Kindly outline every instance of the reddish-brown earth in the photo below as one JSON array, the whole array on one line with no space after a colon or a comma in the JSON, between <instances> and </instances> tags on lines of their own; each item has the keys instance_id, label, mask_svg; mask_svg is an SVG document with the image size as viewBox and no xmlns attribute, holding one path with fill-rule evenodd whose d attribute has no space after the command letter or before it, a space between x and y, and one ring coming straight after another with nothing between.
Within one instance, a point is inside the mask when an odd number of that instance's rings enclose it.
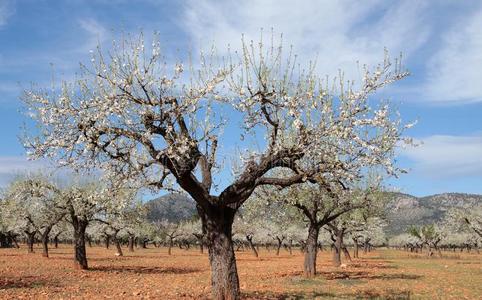
<instances>
[{"instance_id":1,"label":"reddish-brown earth","mask_svg":"<svg viewBox=\"0 0 482 300\"><path fill-rule=\"evenodd\" d=\"M291 255L284 250L279 257L272 251L262 250L258 260L248 251L237 252L238 269L243 297L253 299L317 299L364 298L397 299L419 298L434 299L480 299L482 295L482 254L444 252L444 258L428 258L424 255L416 255L405 252L389 250L377 250L347 264L347 268L335 268L331 266L331 254L327 251L321 252L318 259L318 276L312 279L302 278L302 255L298 250ZM57 249L51 249L50 258L42 258L40 248L36 248L36 253L28 254L25 247L18 249L0 249L0 299L96 299L100 298L121 299L210 299L210 275L207 254L200 254L198 249L188 250L174 249L171 256L167 255L167 249L161 248L138 249L133 253L125 252L125 257L115 257L113 248L108 250L101 247L88 248L90 271L74 270L72 260L73 252L70 246L63 245Z\"/></svg>"}]
</instances>

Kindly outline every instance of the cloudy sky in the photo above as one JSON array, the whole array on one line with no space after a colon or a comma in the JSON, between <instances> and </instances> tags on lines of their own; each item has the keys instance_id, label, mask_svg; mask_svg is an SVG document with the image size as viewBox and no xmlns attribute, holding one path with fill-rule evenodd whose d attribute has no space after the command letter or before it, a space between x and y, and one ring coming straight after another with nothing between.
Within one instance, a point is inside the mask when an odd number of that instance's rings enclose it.
<instances>
[{"instance_id":1,"label":"cloudy sky","mask_svg":"<svg viewBox=\"0 0 482 300\"><path fill-rule=\"evenodd\" d=\"M380 61L385 47L395 56L402 52L405 65L413 74L384 93L398 107L405 121L419 120L417 125L408 133L423 144L417 148L400 149L399 166L410 169L410 173L390 183L408 194L423 195L446 192L482 193L482 1L395 1L377 0L355 1L274 1L224 1L202 0L189 1L93 0L44 1L40 0L0 0L0 185L22 170L40 168L43 164L26 162L23 149L18 140L21 124L27 120L19 113L20 105L18 98L22 90L34 84L47 87L53 77L73 78L80 62L88 61L89 51L99 43L106 44L123 32L138 33L141 29L146 35L159 32L165 48L172 51L206 48L214 42L222 50L229 43L233 49L240 44L241 33L248 39L259 37L261 28L283 34L284 41L293 45L300 58L306 60L317 59L317 70L322 75L333 75L341 68L349 75L356 71L356 62L374 64Z\"/></svg>"}]
</instances>

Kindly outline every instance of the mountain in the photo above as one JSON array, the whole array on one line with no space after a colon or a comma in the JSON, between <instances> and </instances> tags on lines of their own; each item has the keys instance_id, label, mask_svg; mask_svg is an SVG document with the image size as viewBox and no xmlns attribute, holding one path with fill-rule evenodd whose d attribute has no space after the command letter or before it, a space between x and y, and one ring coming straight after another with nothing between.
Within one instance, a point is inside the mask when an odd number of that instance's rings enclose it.
<instances>
[{"instance_id":1,"label":"mountain","mask_svg":"<svg viewBox=\"0 0 482 300\"><path fill-rule=\"evenodd\" d=\"M145 203L147 210L147 217L150 221L154 221L167 220L171 222L175 222L192 219L197 216L196 205L194 201L189 197L185 195L179 194L168 194L149 201Z\"/></svg>"},{"instance_id":2,"label":"mountain","mask_svg":"<svg viewBox=\"0 0 482 300\"><path fill-rule=\"evenodd\" d=\"M398 193L387 193L388 202L386 214L389 224L386 230L389 235L395 235L405 232L410 225L417 225L417 226L435 223L443 219L445 212L451 208L458 207L473 207L477 205L482 205L482 195L467 194L459 193L447 193L421 197L417 197L406 194Z\"/></svg>"},{"instance_id":3,"label":"mountain","mask_svg":"<svg viewBox=\"0 0 482 300\"><path fill-rule=\"evenodd\" d=\"M423 197L416 197L411 195L400 193L386 193L387 203L386 215L389 224L386 229L387 234L391 236L406 232L407 228L411 225L424 225L436 223L443 219L445 212L451 208L458 207L473 207L478 205L482 205L482 195L478 195L458 193L447 193L434 195ZM192 219L197 217L196 204L190 197L180 194L168 194L149 201L145 204L148 210L147 218L152 221L159 221L164 219L173 222Z\"/></svg>"}]
</instances>

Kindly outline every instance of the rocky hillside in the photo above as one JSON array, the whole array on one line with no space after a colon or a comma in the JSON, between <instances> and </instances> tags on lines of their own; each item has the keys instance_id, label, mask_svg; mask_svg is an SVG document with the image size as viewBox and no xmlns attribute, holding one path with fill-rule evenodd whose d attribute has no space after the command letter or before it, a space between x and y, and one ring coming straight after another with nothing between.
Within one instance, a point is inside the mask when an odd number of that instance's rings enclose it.
<instances>
[{"instance_id":1,"label":"rocky hillside","mask_svg":"<svg viewBox=\"0 0 482 300\"><path fill-rule=\"evenodd\" d=\"M388 198L387 217L389 221L389 225L387 229L388 234L393 235L405 232L410 225L422 225L435 223L441 220L448 209L455 207L459 207L466 206L470 207L478 205L482 205L482 195L478 195L458 193L446 193L423 197L415 197L410 195L399 193L391 193L387 195Z\"/></svg>"},{"instance_id":2,"label":"rocky hillside","mask_svg":"<svg viewBox=\"0 0 482 300\"><path fill-rule=\"evenodd\" d=\"M179 194L168 194L149 201L145 204L148 210L147 217L150 221L159 221L165 219L169 221L174 222L191 219L197 216L196 207L195 203L192 199L185 195Z\"/></svg>"},{"instance_id":3,"label":"rocky hillside","mask_svg":"<svg viewBox=\"0 0 482 300\"><path fill-rule=\"evenodd\" d=\"M387 199L388 203L386 213L389 225L386 229L388 235L395 235L405 232L410 225L419 225L432 224L441 220L447 210L454 207L482 205L482 195L477 195L457 193L448 193L422 197L417 197L406 194L398 193L387 193ZM175 221L192 219L197 217L196 207L195 203L190 197L180 194L169 194L146 202L148 209L148 220L155 221L166 219L170 221Z\"/></svg>"}]
</instances>

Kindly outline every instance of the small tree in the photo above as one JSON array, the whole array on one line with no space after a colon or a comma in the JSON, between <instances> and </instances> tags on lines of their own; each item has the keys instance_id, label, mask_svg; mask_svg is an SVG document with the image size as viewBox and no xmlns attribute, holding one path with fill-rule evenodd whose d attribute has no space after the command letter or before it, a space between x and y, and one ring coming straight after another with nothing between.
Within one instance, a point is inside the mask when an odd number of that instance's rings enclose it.
<instances>
[{"instance_id":1,"label":"small tree","mask_svg":"<svg viewBox=\"0 0 482 300\"><path fill-rule=\"evenodd\" d=\"M66 220L71 224L73 229L74 249L74 257L75 267L82 269L88 269L86 249L86 230L88 225L93 221L99 221L102 215L111 212L116 211L126 206L132 198L126 195L127 193L125 189L121 189L117 187L108 187L105 182L82 182L77 179L73 179L67 186L59 190L61 194L62 204L66 212Z\"/></svg>"},{"instance_id":2,"label":"small tree","mask_svg":"<svg viewBox=\"0 0 482 300\"><path fill-rule=\"evenodd\" d=\"M18 215L24 222L24 231L27 237L28 247L29 252L33 252L33 245L36 234L40 234L43 247L43 256L48 258L48 244L50 233L53 227L66 215L60 203L61 199L57 189L49 180L47 176L41 174L37 174L20 178L13 182L9 188L8 197L10 197L17 203Z\"/></svg>"},{"instance_id":3,"label":"small tree","mask_svg":"<svg viewBox=\"0 0 482 300\"><path fill-rule=\"evenodd\" d=\"M432 249L436 249L441 257L441 253L438 247L438 245L442 238L440 231L435 224L430 224L432 225L427 225L419 227L415 226L411 226L408 230L408 233L420 241L420 248L422 248L425 244L428 248L427 256L433 256Z\"/></svg>"}]
</instances>

